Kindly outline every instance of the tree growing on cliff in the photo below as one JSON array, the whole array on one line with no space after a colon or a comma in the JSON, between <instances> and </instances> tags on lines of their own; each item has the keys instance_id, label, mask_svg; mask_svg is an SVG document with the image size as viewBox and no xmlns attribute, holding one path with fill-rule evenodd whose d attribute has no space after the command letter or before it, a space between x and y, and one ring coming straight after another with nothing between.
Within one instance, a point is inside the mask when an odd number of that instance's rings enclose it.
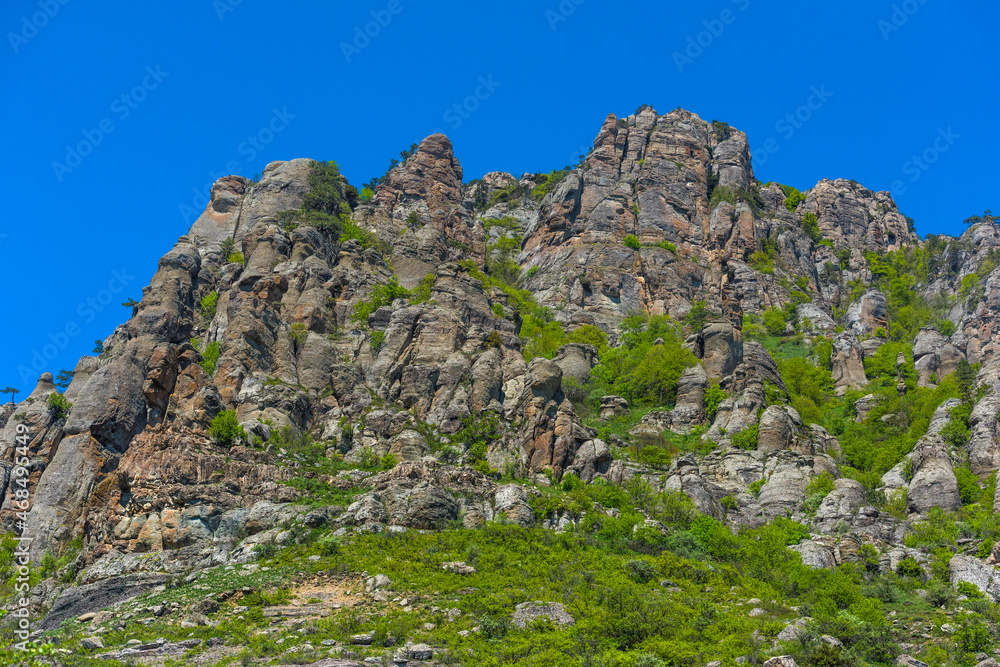
<instances>
[{"instance_id":1,"label":"tree growing on cliff","mask_svg":"<svg viewBox=\"0 0 1000 667\"><path fill-rule=\"evenodd\" d=\"M0 391L0 393L5 394L11 394L11 403L14 404L14 396L18 393L20 393L20 390L12 387L6 387Z\"/></svg>"},{"instance_id":2,"label":"tree growing on cliff","mask_svg":"<svg viewBox=\"0 0 1000 667\"><path fill-rule=\"evenodd\" d=\"M1000 223L1000 216L994 216L989 208L981 215L974 215L964 220L964 223L971 226L979 223L996 224Z\"/></svg>"}]
</instances>

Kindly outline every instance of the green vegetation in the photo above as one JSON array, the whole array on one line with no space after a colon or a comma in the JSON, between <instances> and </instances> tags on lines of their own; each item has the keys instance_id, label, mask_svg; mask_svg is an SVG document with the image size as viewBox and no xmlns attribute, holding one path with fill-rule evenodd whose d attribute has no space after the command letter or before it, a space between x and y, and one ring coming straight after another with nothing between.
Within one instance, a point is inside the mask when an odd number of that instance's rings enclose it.
<instances>
[{"instance_id":1,"label":"green vegetation","mask_svg":"<svg viewBox=\"0 0 1000 667\"><path fill-rule=\"evenodd\" d=\"M634 234L630 234L625 236L623 242L626 247L636 250L639 250L642 246L640 241Z\"/></svg>"},{"instance_id":2,"label":"green vegetation","mask_svg":"<svg viewBox=\"0 0 1000 667\"><path fill-rule=\"evenodd\" d=\"M572 167L567 166L562 169L553 171L541 176L541 183L536 179L537 184L531 191L531 198L539 201L554 190L558 184L568 176L572 171Z\"/></svg>"},{"instance_id":3,"label":"green vegetation","mask_svg":"<svg viewBox=\"0 0 1000 667\"><path fill-rule=\"evenodd\" d=\"M384 331L375 330L370 333L369 344L371 350L373 354L378 354L384 345L386 335Z\"/></svg>"},{"instance_id":4,"label":"green vegetation","mask_svg":"<svg viewBox=\"0 0 1000 667\"><path fill-rule=\"evenodd\" d=\"M219 357L221 353L221 344L217 341L211 341L201 353L202 360L199 364L204 371L210 376L214 375ZM198 350L197 341L192 339L192 345Z\"/></svg>"},{"instance_id":5,"label":"green vegetation","mask_svg":"<svg viewBox=\"0 0 1000 667\"><path fill-rule=\"evenodd\" d=\"M385 183L390 172L400 164L403 163L415 154L419 144L413 143L409 148L400 152L400 160L394 158L390 160L390 164L384 175L380 177L373 177L363 186L361 197L363 201L369 201L380 184ZM366 200L364 196L366 190L369 194Z\"/></svg>"},{"instance_id":6,"label":"green vegetation","mask_svg":"<svg viewBox=\"0 0 1000 667\"><path fill-rule=\"evenodd\" d=\"M5 394L11 394L11 404L15 403L14 402L14 396L19 393L21 393L19 389L8 386L0 391L0 393Z\"/></svg>"},{"instance_id":7,"label":"green vegetation","mask_svg":"<svg viewBox=\"0 0 1000 667\"><path fill-rule=\"evenodd\" d=\"M802 229L811 240L815 243L820 243L822 236L818 223L818 219L815 213L809 212L804 215L802 222Z\"/></svg>"},{"instance_id":8,"label":"green vegetation","mask_svg":"<svg viewBox=\"0 0 1000 667\"><path fill-rule=\"evenodd\" d=\"M401 286L396 278L392 277L389 283L377 285L372 289L369 300L362 301L355 305L350 320L367 327L368 317L381 307L391 305L394 300L401 298L408 298L412 296L411 292Z\"/></svg>"},{"instance_id":9,"label":"green vegetation","mask_svg":"<svg viewBox=\"0 0 1000 667\"><path fill-rule=\"evenodd\" d=\"M49 394L47 401L51 415L54 420L61 420L67 417L72 407L72 403L67 400L63 394L57 391Z\"/></svg>"},{"instance_id":10,"label":"green vegetation","mask_svg":"<svg viewBox=\"0 0 1000 667\"><path fill-rule=\"evenodd\" d=\"M753 424L753 425L733 435L731 440L731 444L734 448L751 451L756 450L758 445L759 424Z\"/></svg>"},{"instance_id":11,"label":"green vegetation","mask_svg":"<svg viewBox=\"0 0 1000 667\"><path fill-rule=\"evenodd\" d=\"M219 444L223 446L231 446L235 441L247 439L247 434L239 422L235 411L231 410L223 410L214 417L209 428L209 435Z\"/></svg>"},{"instance_id":12,"label":"green vegetation","mask_svg":"<svg viewBox=\"0 0 1000 667\"><path fill-rule=\"evenodd\" d=\"M426 302L430 299L431 292L436 281L436 274L430 273L425 276L418 284L413 291L411 301L412 304L418 304Z\"/></svg>"},{"instance_id":13,"label":"green vegetation","mask_svg":"<svg viewBox=\"0 0 1000 667\"><path fill-rule=\"evenodd\" d=\"M214 290L206 295L200 300L200 309L201 315L204 320L209 321L213 319L216 313L218 298L218 293Z\"/></svg>"},{"instance_id":14,"label":"green vegetation","mask_svg":"<svg viewBox=\"0 0 1000 667\"><path fill-rule=\"evenodd\" d=\"M339 166L335 161L323 162L314 161L308 179L310 190L305 196L301 208L280 212L277 217L279 224L289 232L301 225L312 226L338 239L344 227L344 220L349 217L358 197L357 191L340 172Z\"/></svg>"},{"instance_id":15,"label":"green vegetation","mask_svg":"<svg viewBox=\"0 0 1000 667\"><path fill-rule=\"evenodd\" d=\"M981 223L996 225L1000 220L1000 216L994 216L989 208L987 209L982 216L978 215L973 215L963 221L968 225L983 224Z\"/></svg>"},{"instance_id":16,"label":"green vegetation","mask_svg":"<svg viewBox=\"0 0 1000 667\"><path fill-rule=\"evenodd\" d=\"M593 369L591 382L593 389L591 395L597 397L610 394L620 395L637 405L672 405L676 397L676 383L685 369L694 365L697 359L684 347L682 334L677 325L665 316L649 318L634 314L622 321L621 328L621 346L614 348L605 348L600 355L600 364Z\"/></svg>"},{"instance_id":17,"label":"green vegetation","mask_svg":"<svg viewBox=\"0 0 1000 667\"><path fill-rule=\"evenodd\" d=\"M785 206L788 211L794 213L801 202L805 201L807 197L797 189L791 186L780 184L777 185L782 191L786 197Z\"/></svg>"}]
</instances>

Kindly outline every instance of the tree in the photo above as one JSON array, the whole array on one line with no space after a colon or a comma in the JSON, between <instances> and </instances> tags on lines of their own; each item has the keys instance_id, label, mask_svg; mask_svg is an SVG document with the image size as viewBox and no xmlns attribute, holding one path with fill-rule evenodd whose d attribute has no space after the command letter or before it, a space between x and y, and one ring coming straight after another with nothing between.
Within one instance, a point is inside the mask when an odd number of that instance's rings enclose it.
<instances>
[{"instance_id":1,"label":"tree","mask_svg":"<svg viewBox=\"0 0 1000 667\"><path fill-rule=\"evenodd\" d=\"M20 390L12 387L6 387L0 391L0 393L5 394L11 394L11 403L14 404L14 395L21 392Z\"/></svg>"},{"instance_id":2,"label":"tree","mask_svg":"<svg viewBox=\"0 0 1000 667\"><path fill-rule=\"evenodd\" d=\"M225 446L231 446L235 441L247 439L247 435L244 429L238 420L235 411L231 410L222 410L212 421L209 430L209 435L219 444Z\"/></svg>"},{"instance_id":3,"label":"tree","mask_svg":"<svg viewBox=\"0 0 1000 667\"><path fill-rule=\"evenodd\" d=\"M95 345L93 353L98 355L103 354L104 350L103 342L100 340L95 340Z\"/></svg>"},{"instance_id":4,"label":"tree","mask_svg":"<svg viewBox=\"0 0 1000 667\"><path fill-rule=\"evenodd\" d=\"M974 215L964 220L964 223L968 225L973 225L981 223L996 224L1000 221L1000 216L994 216L989 208L987 209L982 216Z\"/></svg>"},{"instance_id":5,"label":"tree","mask_svg":"<svg viewBox=\"0 0 1000 667\"><path fill-rule=\"evenodd\" d=\"M708 309L704 300L701 300L694 303L691 309L684 318L684 323L689 327L692 332L700 332L704 327L707 321L717 316Z\"/></svg>"},{"instance_id":6,"label":"tree","mask_svg":"<svg viewBox=\"0 0 1000 667\"><path fill-rule=\"evenodd\" d=\"M235 252L236 247L235 240L231 237L226 237L220 244L220 249L223 259L226 260Z\"/></svg>"},{"instance_id":7,"label":"tree","mask_svg":"<svg viewBox=\"0 0 1000 667\"><path fill-rule=\"evenodd\" d=\"M69 370L63 369L58 372L55 382L56 386L64 390L68 388L74 376L74 372Z\"/></svg>"}]
</instances>

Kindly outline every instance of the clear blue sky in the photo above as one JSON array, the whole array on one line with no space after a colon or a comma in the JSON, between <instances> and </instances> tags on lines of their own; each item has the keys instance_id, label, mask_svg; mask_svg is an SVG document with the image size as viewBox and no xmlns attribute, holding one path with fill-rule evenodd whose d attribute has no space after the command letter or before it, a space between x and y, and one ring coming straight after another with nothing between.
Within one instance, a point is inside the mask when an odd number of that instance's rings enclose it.
<instances>
[{"instance_id":1,"label":"clear blue sky","mask_svg":"<svg viewBox=\"0 0 1000 667\"><path fill-rule=\"evenodd\" d=\"M18 367L30 368L35 350L43 355L45 370L69 368L129 315L118 303L141 295L162 256L195 217L181 207L200 208L213 175L259 173L269 161L302 157L337 160L356 185L384 172L390 157L437 129L451 135L468 181L494 169L517 173L561 168L589 146L608 112L627 115L645 102L664 113L681 105L707 119L722 119L750 134L758 177L808 188L821 178L850 177L874 189L894 189L903 212L915 218L919 232L961 232L963 217L994 207L995 177L989 161L1000 152L995 123L998 105L997 6L984 0L910 0L899 2L856 0L835 3L747 0L697 2L565 0L482 3L417 0L269 3L258 0L219 0L86 3L81 0L8 0L0 12L0 62L7 101L0 111L7 147L0 171L5 192L0 254L8 281L0 345L0 384L31 391L37 371L23 380ZM934 164L911 161L927 150ZM830 98L810 97L825 86Z\"/></svg>"}]
</instances>

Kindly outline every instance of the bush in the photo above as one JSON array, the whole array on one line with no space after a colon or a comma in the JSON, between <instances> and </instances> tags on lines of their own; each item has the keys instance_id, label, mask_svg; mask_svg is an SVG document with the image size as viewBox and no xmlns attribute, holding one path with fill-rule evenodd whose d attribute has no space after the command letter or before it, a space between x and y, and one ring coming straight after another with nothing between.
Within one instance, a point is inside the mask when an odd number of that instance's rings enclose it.
<instances>
[{"instance_id":1,"label":"bush","mask_svg":"<svg viewBox=\"0 0 1000 667\"><path fill-rule=\"evenodd\" d=\"M426 275L420 282L414 290L411 303L415 304L424 303L430 299L431 291L436 281L436 276L432 273Z\"/></svg>"},{"instance_id":2,"label":"bush","mask_svg":"<svg viewBox=\"0 0 1000 667\"><path fill-rule=\"evenodd\" d=\"M635 235L630 234L625 237L623 242L625 246L635 250L641 249L641 243Z\"/></svg>"},{"instance_id":3,"label":"bush","mask_svg":"<svg viewBox=\"0 0 1000 667\"><path fill-rule=\"evenodd\" d=\"M751 254L749 258L749 261L752 267L759 272L770 275L774 274L773 258L769 254L759 251Z\"/></svg>"},{"instance_id":4,"label":"bush","mask_svg":"<svg viewBox=\"0 0 1000 667\"><path fill-rule=\"evenodd\" d=\"M771 307L764 312L763 319L764 326L769 334L773 336L779 336L784 334L787 327L784 312L780 309L775 307Z\"/></svg>"},{"instance_id":5,"label":"bush","mask_svg":"<svg viewBox=\"0 0 1000 667\"><path fill-rule=\"evenodd\" d=\"M214 438L217 443L224 446L231 446L236 440L245 440L247 435L244 429L238 421L236 412L232 410L222 410L212 421L209 430L209 435Z\"/></svg>"},{"instance_id":6,"label":"bush","mask_svg":"<svg viewBox=\"0 0 1000 667\"><path fill-rule=\"evenodd\" d=\"M213 376L216 370L218 360L221 353L221 347L219 341L212 341L205 349L202 353L202 362L199 364L202 368L209 376Z\"/></svg>"},{"instance_id":7,"label":"bush","mask_svg":"<svg viewBox=\"0 0 1000 667\"><path fill-rule=\"evenodd\" d=\"M371 351L376 354L381 350L384 345L386 335L384 331L379 330L371 331L369 343Z\"/></svg>"},{"instance_id":8,"label":"bush","mask_svg":"<svg viewBox=\"0 0 1000 667\"><path fill-rule=\"evenodd\" d=\"M805 213L802 223L803 230L810 239L815 243L819 243L822 238L822 235L818 223L818 219L815 213Z\"/></svg>"},{"instance_id":9,"label":"bush","mask_svg":"<svg viewBox=\"0 0 1000 667\"><path fill-rule=\"evenodd\" d=\"M48 396L47 402L51 417L55 420L61 420L67 417L72 407L72 403L69 402L62 393L54 392Z\"/></svg>"},{"instance_id":10,"label":"bush","mask_svg":"<svg viewBox=\"0 0 1000 667\"><path fill-rule=\"evenodd\" d=\"M731 443L734 448L745 450L757 450L758 442L759 424L755 424L737 433L732 436Z\"/></svg>"},{"instance_id":11,"label":"bush","mask_svg":"<svg viewBox=\"0 0 1000 667\"><path fill-rule=\"evenodd\" d=\"M400 298L407 298L411 296L411 292L400 285L394 276L387 284L376 285L371 291L370 300L359 302L352 311L351 320L366 326L370 315L383 306L391 305L394 300Z\"/></svg>"},{"instance_id":12,"label":"bush","mask_svg":"<svg viewBox=\"0 0 1000 667\"><path fill-rule=\"evenodd\" d=\"M918 562L913 557L908 557L901 560L897 566L896 572L899 576L919 579L923 579L925 575L925 572Z\"/></svg>"},{"instance_id":13,"label":"bush","mask_svg":"<svg viewBox=\"0 0 1000 667\"><path fill-rule=\"evenodd\" d=\"M212 320L216 313L218 298L218 293L214 290L203 297L200 302L200 309L203 319L208 320Z\"/></svg>"},{"instance_id":14,"label":"bush","mask_svg":"<svg viewBox=\"0 0 1000 667\"><path fill-rule=\"evenodd\" d=\"M600 363L592 373L592 384L595 390L603 395L612 394L623 396L632 403L661 406L672 405L676 397L676 385L685 369L697 363L695 357L684 345L677 326L666 317L660 316L647 319L642 316L631 316L622 321L621 346L614 348L608 348L600 353ZM654 345L661 338L662 344Z\"/></svg>"},{"instance_id":15,"label":"bush","mask_svg":"<svg viewBox=\"0 0 1000 667\"><path fill-rule=\"evenodd\" d=\"M705 408L709 421L713 420L722 401L727 397L726 392L722 390L718 382L712 382L705 394Z\"/></svg>"}]
</instances>

